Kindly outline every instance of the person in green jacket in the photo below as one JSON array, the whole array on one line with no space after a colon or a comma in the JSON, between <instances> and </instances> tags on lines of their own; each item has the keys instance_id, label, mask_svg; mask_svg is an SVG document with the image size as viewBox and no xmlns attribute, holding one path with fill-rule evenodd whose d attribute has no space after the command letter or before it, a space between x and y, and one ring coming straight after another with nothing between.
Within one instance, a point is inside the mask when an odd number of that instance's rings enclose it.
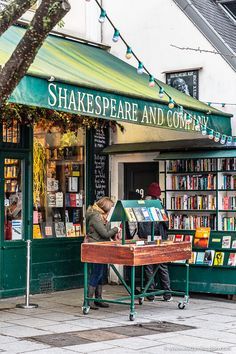
<instances>
[{"instance_id":1,"label":"person in green jacket","mask_svg":"<svg viewBox=\"0 0 236 354\"><path fill-rule=\"evenodd\" d=\"M116 227L111 228L110 224L107 220L108 215L110 211L114 204L112 200L108 197L103 197L91 206L89 206L86 213L87 230L86 242L100 242L109 241L112 239L119 239L120 230ZM102 299L102 286L103 276L106 269L107 264L99 264L93 263L93 265L89 280L88 297L92 299L95 294L95 298ZM106 303L94 301L94 306L90 301L89 307L95 310L99 307L110 307Z\"/></svg>"}]
</instances>

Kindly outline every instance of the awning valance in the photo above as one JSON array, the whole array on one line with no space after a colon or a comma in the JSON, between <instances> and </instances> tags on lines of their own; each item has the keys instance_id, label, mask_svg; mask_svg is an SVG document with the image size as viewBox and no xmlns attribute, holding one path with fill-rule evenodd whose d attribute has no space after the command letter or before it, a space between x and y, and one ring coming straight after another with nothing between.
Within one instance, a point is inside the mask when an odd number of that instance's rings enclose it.
<instances>
[{"instance_id":1,"label":"awning valance","mask_svg":"<svg viewBox=\"0 0 236 354\"><path fill-rule=\"evenodd\" d=\"M11 96L10 101L23 104L42 107L90 116L98 117L136 124L187 131L194 131L194 125L186 126L184 118L179 115L177 110L168 108L168 98L159 99L157 89L148 87L148 75L137 75L136 70L133 66L129 65L105 50L98 47L63 38L55 35L49 35L43 46L39 51L27 75L21 81ZM211 113L207 114L209 107L205 104L170 87L160 81L160 83L176 102L186 108L189 112L197 117L210 128L227 135L231 135L230 115L210 107ZM26 29L13 25L0 39L0 64L4 64L8 59L23 35Z\"/></svg>"}]
</instances>

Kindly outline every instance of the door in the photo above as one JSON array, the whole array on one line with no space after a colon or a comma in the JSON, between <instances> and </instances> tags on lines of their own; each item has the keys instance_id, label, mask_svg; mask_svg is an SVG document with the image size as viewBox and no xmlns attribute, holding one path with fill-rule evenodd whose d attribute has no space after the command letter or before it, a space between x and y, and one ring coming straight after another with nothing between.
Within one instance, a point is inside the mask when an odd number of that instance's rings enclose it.
<instances>
[{"instance_id":1,"label":"door","mask_svg":"<svg viewBox=\"0 0 236 354\"><path fill-rule=\"evenodd\" d=\"M143 163L128 163L124 164L124 199L128 199L128 195L130 191L135 191L139 193L143 199L147 194L147 189L149 185L153 182L158 182L159 176L159 166L158 162L145 162Z\"/></svg>"},{"instance_id":2,"label":"door","mask_svg":"<svg viewBox=\"0 0 236 354\"><path fill-rule=\"evenodd\" d=\"M32 203L29 197L30 187L28 166L29 167L28 153L18 153L8 151L0 153L0 201L1 215L0 224L1 238L0 242L1 248L1 256L0 289L4 292L4 296L19 294L21 288L23 293L25 286L26 264L26 245L25 240L29 239L29 232L31 223L29 215L30 207Z\"/></svg>"}]
</instances>

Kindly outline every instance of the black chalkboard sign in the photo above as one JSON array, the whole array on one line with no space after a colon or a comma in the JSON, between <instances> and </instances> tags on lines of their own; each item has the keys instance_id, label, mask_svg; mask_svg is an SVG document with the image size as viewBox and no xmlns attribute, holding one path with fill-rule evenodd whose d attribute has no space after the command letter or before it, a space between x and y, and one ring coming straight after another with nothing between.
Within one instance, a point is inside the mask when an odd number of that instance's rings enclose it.
<instances>
[{"instance_id":1,"label":"black chalkboard sign","mask_svg":"<svg viewBox=\"0 0 236 354\"><path fill-rule=\"evenodd\" d=\"M108 128L100 129L95 129L91 130L90 134L91 140L90 138L89 165L89 170L88 172L90 188L91 194L90 192L89 204L93 203L104 196L109 196L109 156L104 154L103 155L103 150L109 143L109 132Z\"/></svg>"}]
</instances>

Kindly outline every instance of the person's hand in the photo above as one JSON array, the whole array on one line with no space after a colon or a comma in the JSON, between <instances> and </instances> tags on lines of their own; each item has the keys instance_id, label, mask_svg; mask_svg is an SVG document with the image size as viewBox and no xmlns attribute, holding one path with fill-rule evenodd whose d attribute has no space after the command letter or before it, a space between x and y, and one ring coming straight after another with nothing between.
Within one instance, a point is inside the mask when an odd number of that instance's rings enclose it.
<instances>
[{"instance_id":1,"label":"person's hand","mask_svg":"<svg viewBox=\"0 0 236 354\"><path fill-rule=\"evenodd\" d=\"M118 228L118 231L115 237L116 242L117 241L120 241L122 238L122 229L120 228Z\"/></svg>"}]
</instances>

